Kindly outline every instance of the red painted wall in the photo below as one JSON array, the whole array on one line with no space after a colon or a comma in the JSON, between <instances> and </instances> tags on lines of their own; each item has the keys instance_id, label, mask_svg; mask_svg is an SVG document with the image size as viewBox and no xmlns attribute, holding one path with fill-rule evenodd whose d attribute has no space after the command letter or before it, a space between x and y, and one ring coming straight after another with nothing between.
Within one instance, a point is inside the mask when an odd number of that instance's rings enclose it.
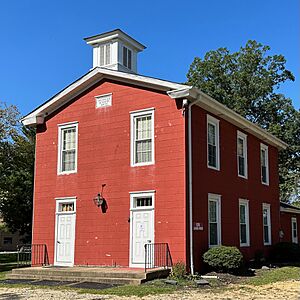
<instances>
[{"instance_id":1,"label":"red painted wall","mask_svg":"<svg viewBox=\"0 0 300 300\"><path fill-rule=\"evenodd\" d=\"M282 229L284 233L284 237L281 240L281 241L286 242L292 242L292 227L291 220L294 216L297 220L297 224L298 238L298 243L300 243L300 220L300 214L296 214L288 212L280 212L281 222L281 229Z\"/></svg>"},{"instance_id":2,"label":"red painted wall","mask_svg":"<svg viewBox=\"0 0 300 300\"><path fill-rule=\"evenodd\" d=\"M130 213L130 191L156 190L155 203L155 242L168 242L174 261L186 260L186 229L185 144L185 121L176 103L165 94L132 86L128 86L106 81L98 84L49 117L44 125L37 128L36 163L34 203L33 243L46 243L48 248L50 263L53 263L55 231L55 197L77 196L75 254L75 265L116 265L129 266L129 246L130 224L128 220ZM130 167L130 111L155 107L155 165L140 167ZM78 121L78 173L69 175L57 175L58 135L58 124ZM107 183L104 192L109 208L106 214L102 214L92 200L99 191L102 183ZM113 93L113 106L95 110L95 95Z\"/></svg>"},{"instance_id":3,"label":"red painted wall","mask_svg":"<svg viewBox=\"0 0 300 300\"><path fill-rule=\"evenodd\" d=\"M263 242L262 203L271 203L272 244L279 241L280 218L279 213L279 196L278 181L277 160L278 152L276 148L269 145L269 179L270 185L266 186L261 183L260 157L260 141L254 136L247 134L248 156L248 179L238 178L237 169L237 130L241 130L235 126L217 116L211 115L220 120L220 172L207 168L207 113L199 107L193 106L192 116L193 128L192 132L193 138L193 220L204 224L204 231L194 231L194 256L196 271L200 267L202 254L208 249L208 193L221 194L221 233L223 245L229 245L240 246L239 237L239 198L249 199L250 238L250 247L244 247L240 248L247 259L252 258L257 250L268 251L269 246L264 247Z\"/></svg>"}]
</instances>

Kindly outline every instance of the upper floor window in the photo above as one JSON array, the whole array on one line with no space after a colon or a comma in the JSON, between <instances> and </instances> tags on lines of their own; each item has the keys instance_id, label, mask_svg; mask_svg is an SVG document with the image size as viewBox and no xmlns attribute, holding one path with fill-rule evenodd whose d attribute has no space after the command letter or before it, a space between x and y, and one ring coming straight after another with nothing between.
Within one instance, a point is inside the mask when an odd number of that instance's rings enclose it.
<instances>
[{"instance_id":1,"label":"upper floor window","mask_svg":"<svg viewBox=\"0 0 300 300\"><path fill-rule=\"evenodd\" d=\"M271 215L270 204L263 203L263 237L264 245L271 245Z\"/></svg>"},{"instance_id":2,"label":"upper floor window","mask_svg":"<svg viewBox=\"0 0 300 300\"><path fill-rule=\"evenodd\" d=\"M208 201L209 231L209 246L216 246L221 244L221 195L209 194L208 197Z\"/></svg>"},{"instance_id":3,"label":"upper floor window","mask_svg":"<svg viewBox=\"0 0 300 300\"><path fill-rule=\"evenodd\" d=\"M220 169L219 148L219 120L216 119L211 116L207 115L207 153L208 167L211 168L218 170Z\"/></svg>"},{"instance_id":4,"label":"upper floor window","mask_svg":"<svg viewBox=\"0 0 300 300\"><path fill-rule=\"evenodd\" d=\"M292 217L291 219L292 231L292 242L294 243L298 243L298 236L297 223L297 219L296 217Z\"/></svg>"},{"instance_id":5,"label":"upper floor window","mask_svg":"<svg viewBox=\"0 0 300 300\"><path fill-rule=\"evenodd\" d=\"M58 173L60 174L69 173L73 173L77 171L77 141L78 123L70 123L66 124L59 125L59 132L58 155Z\"/></svg>"},{"instance_id":6,"label":"upper floor window","mask_svg":"<svg viewBox=\"0 0 300 300\"><path fill-rule=\"evenodd\" d=\"M250 246L250 242L249 225L249 204L248 200L240 199L239 200L239 208L240 228L240 246Z\"/></svg>"},{"instance_id":7,"label":"upper floor window","mask_svg":"<svg viewBox=\"0 0 300 300\"><path fill-rule=\"evenodd\" d=\"M247 178L248 174L246 173L248 172L247 167L247 135L239 131L237 133L237 154L238 172L238 176L242 177Z\"/></svg>"},{"instance_id":8,"label":"upper floor window","mask_svg":"<svg viewBox=\"0 0 300 300\"><path fill-rule=\"evenodd\" d=\"M99 46L100 56L100 66L109 65L111 62L111 44L104 44Z\"/></svg>"},{"instance_id":9,"label":"upper floor window","mask_svg":"<svg viewBox=\"0 0 300 300\"><path fill-rule=\"evenodd\" d=\"M148 109L140 111L131 112L131 165L134 166L146 165L154 163L154 109Z\"/></svg>"},{"instance_id":10,"label":"upper floor window","mask_svg":"<svg viewBox=\"0 0 300 300\"><path fill-rule=\"evenodd\" d=\"M132 69L132 52L131 50L124 46L123 47L123 65L129 69Z\"/></svg>"},{"instance_id":11,"label":"upper floor window","mask_svg":"<svg viewBox=\"0 0 300 300\"><path fill-rule=\"evenodd\" d=\"M261 182L264 184L268 185L269 183L269 169L268 152L268 146L264 145L265 144L260 144L260 152L261 170Z\"/></svg>"}]
</instances>

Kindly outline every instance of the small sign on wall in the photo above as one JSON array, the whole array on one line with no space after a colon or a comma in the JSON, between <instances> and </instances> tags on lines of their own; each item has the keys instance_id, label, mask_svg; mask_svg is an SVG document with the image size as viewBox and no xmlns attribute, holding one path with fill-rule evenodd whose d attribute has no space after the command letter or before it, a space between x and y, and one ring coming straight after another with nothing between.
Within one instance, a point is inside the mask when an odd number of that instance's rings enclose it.
<instances>
[{"instance_id":1,"label":"small sign on wall","mask_svg":"<svg viewBox=\"0 0 300 300\"><path fill-rule=\"evenodd\" d=\"M109 94L102 95L96 96L95 95L96 104L96 108L102 108L110 106L112 106L112 95L111 93Z\"/></svg>"},{"instance_id":2,"label":"small sign on wall","mask_svg":"<svg viewBox=\"0 0 300 300\"><path fill-rule=\"evenodd\" d=\"M193 230L196 231L203 231L203 223L195 222L194 223Z\"/></svg>"}]
</instances>

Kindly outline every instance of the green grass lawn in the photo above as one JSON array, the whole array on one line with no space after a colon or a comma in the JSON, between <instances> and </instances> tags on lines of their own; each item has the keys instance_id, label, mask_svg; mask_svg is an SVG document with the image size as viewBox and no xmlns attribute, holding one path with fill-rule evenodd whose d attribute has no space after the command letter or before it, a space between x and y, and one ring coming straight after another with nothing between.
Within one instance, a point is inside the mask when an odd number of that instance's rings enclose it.
<instances>
[{"instance_id":1,"label":"green grass lawn","mask_svg":"<svg viewBox=\"0 0 300 300\"><path fill-rule=\"evenodd\" d=\"M268 284L280 281L293 280L300 280L300 267L284 267L267 270L257 270L257 275L253 277L247 278L244 282L244 283L255 286Z\"/></svg>"},{"instance_id":2,"label":"green grass lawn","mask_svg":"<svg viewBox=\"0 0 300 300\"><path fill-rule=\"evenodd\" d=\"M201 288L197 288L194 282L190 280L179 280L177 285L166 285L163 280L155 280L138 286L126 285L102 290L82 289L77 289L65 286L51 287L57 289L62 290L66 289L76 291L79 293L89 293L103 295L128 296L134 296L141 297L149 295L157 295L170 294L180 290L193 289L197 289L201 294ZM283 267L267 270L256 270L256 276L244 278L240 277L237 277L233 284L229 286L231 290L237 288L239 289L254 286L264 285L280 281L293 280L300 280L300 267ZM229 288L227 284L211 281L210 290L212 292L221 293ZM5 278L5 274L10 270L15 267L15 264L0 264L0 280ZM45 286L35 286L26 284L15 285L5 284L0 282L0 286L11 287L20 287L43 288L50 288Z\"/></svg>"}]
</instances>

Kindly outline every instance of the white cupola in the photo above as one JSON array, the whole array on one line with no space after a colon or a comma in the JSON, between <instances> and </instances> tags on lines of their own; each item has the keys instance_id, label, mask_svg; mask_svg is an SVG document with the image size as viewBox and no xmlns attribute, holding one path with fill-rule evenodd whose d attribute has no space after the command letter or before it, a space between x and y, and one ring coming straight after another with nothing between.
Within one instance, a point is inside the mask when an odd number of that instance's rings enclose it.
<instances>
[{"instance_id":1,"label":"white cupola","mask_svg":"<svg viewBox=\"0 0 300 300\"><path fill-rule=\"evenodd\" d=\"M137 73L137 54L145 49L146 47L119 29L117 29L112 31L89 37L83 39L87 42L87 44L93 46L93 68L98 67L102 67L120 71L133 73Z\"/></svg>"}]
</instances>

